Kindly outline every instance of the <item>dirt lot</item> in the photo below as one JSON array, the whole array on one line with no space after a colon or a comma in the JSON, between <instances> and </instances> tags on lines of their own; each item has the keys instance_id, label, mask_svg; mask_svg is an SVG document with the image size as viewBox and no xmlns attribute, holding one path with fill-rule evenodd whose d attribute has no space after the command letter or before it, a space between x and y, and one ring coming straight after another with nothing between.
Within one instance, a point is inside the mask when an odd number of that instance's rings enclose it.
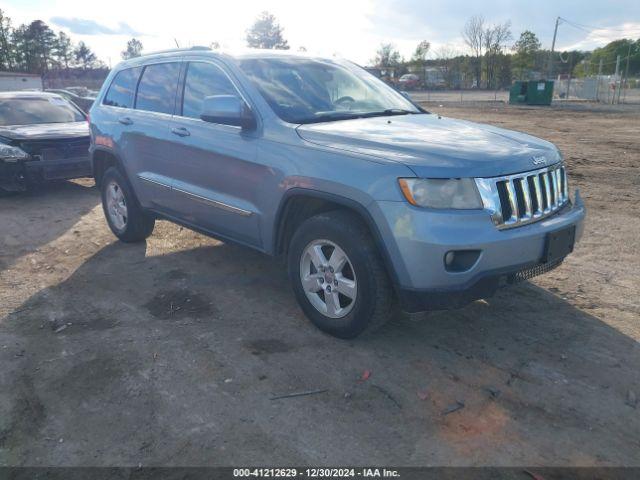
<instances>
[{"instance_id":1,"label":"dirt lot","mask_svg":"<svg viewBox=\"0 0 640 480\"><path fill-rule=\"evenodd\" d=\"M498 107L438 108L432 108L444 115L482 121L529 132L556 142L565 154L573 186L580 188L589 210L585 234L575 253L556 271L458 311L398 317L377 333L348 343L323 335L309 324L296 304L279 261L239 247L226 245L161 221L147 244L127 245L116 242L104 222L98 195L90 181L64 182L30 194L0 200L0 465L113 465L346 464L441 465L640 465L640 280L640 114ZM274 400L275 395L308 390L327 390L315 395ZM465 407L444 415L458 401Z\"/></svg>"}]
</instances>

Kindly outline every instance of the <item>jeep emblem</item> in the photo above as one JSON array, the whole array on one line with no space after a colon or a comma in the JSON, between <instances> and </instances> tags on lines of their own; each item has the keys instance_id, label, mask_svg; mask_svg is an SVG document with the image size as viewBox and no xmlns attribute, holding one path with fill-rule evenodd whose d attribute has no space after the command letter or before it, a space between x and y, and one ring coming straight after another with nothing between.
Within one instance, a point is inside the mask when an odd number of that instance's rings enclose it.
<instances>
[{"instance_id":1,"label":"jeep emblem","mask_svg":"<svg viewBox=\"0 0 640 480\"><path fill-rule=\"evenodd\" d=\"M543 156L533 156L532 159L534 165L546 164L546 158Z\"/></svg>"}]
</instances>

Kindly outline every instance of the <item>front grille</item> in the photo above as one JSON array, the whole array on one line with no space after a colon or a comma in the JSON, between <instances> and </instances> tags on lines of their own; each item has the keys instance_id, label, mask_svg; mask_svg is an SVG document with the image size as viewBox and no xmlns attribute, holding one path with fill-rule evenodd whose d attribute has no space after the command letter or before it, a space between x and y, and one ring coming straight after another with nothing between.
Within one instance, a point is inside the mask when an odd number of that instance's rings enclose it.
<instances>
[{"instance_id":1,"label":"front grille","mask_svg":"<svg viewBox=\"0 0 640 480\"><path fill-rule=\"evenodd\" d=\"M498 228L511 228L536 221L552 214L562 208L568 201L568 188L566 170L562 163L549 167L519 174L501 177L476 179L484 204L492 213L492 219Z\"/></svg>"},{"instance_id":2,"label":"front grille","mask_svg":"<svg viewBox=\"0 0 640 480\"><path fill-rule=\"evenodd\" d=\"M88 157L89 137L81 137L83 138L63 139L48 140L28 141L21 142L21 148L34 157L40 157L44 160L60 160L69 158Z\"/></svg>"},{"instance_id":3,"label":"front grille","mask_svg":"<svg viewBox=\"0 0 640 480\"><path fill-rule=\"evenodd\" d=\"M548 272L558 267L562 263L563 259L560 259L555 261L546 263L539 264L528 268L523 269L510 276L509 283L517 283L533 278L537 276Z\"/></svg>"}]
</instances>

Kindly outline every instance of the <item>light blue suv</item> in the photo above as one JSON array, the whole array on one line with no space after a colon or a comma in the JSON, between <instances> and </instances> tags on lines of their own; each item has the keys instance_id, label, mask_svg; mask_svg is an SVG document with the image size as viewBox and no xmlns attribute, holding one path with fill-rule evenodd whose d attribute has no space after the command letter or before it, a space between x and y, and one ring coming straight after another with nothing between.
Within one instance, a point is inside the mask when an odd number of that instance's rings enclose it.
<instances>
[{"instance_id":1,"label":"light blue suv","mask_svg":"<svg viewBox=\"0 0 640 480\"><path fill-rule=\"evenodd\" d=\"M456 307L493 294L500 285L532 277L558 265L570 253L582 233L585 210L578 193L571 202L563 157L553 144L522 133L442 117L427 112L352 62L269 51L231 55L200 48L145 55L119 64L110 74L90 112L91 154L95 179L101 189L105 216L113 233L124 242L142 241L152 233L155 219L164 218L226 241L236 242L271 255L286 255L292 288L304 312L318 328L338 337L351 338L387 319L396 304L408 312Z\"/></svg>"}]
</instances>

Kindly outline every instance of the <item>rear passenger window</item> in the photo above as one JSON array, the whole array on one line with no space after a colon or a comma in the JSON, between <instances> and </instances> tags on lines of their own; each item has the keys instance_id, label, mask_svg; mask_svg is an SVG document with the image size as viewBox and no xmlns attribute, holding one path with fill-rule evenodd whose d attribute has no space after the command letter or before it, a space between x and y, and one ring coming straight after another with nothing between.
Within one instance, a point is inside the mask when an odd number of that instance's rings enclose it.
<instances>
[{"instance_id":1,"label":"rear passenger window","mask_svg":"<svg viewBox=\"0 0 640 480\"><path fill-rule=\"evenodd\" d=\"M191 62L188 66L184 90L182 115L186 117L195 118L199 119L202 111L202 102L205 97L217 95L238 95L238 92L224 72L218 67L210 63L196 62Z\"/></svg>"},{"instance_id":2,"label":"rear passenger window","mask_svg":"<svg viewBox=\"0 0 640 480\"><path fill-rule=\"evenodd\" d=\"M105 105L127 108L132 108L135 89L141 71L141 67L136 67L123 70L116 74L104 98L103 103Z\"/></svg>"},{"instance_id":3,"label":"rear passenger window","mask_svg":"<svg viewBox=\"0 0 640 480\"><path fill-rule=\"evenodd\" d=\"M161 113L172 114L174 109L176 86L177 88L180 67L180 63L163 63L146 66L139 84L136 98L135 107L138 110L142 110Z\"/></svg>"}]
</instances>

